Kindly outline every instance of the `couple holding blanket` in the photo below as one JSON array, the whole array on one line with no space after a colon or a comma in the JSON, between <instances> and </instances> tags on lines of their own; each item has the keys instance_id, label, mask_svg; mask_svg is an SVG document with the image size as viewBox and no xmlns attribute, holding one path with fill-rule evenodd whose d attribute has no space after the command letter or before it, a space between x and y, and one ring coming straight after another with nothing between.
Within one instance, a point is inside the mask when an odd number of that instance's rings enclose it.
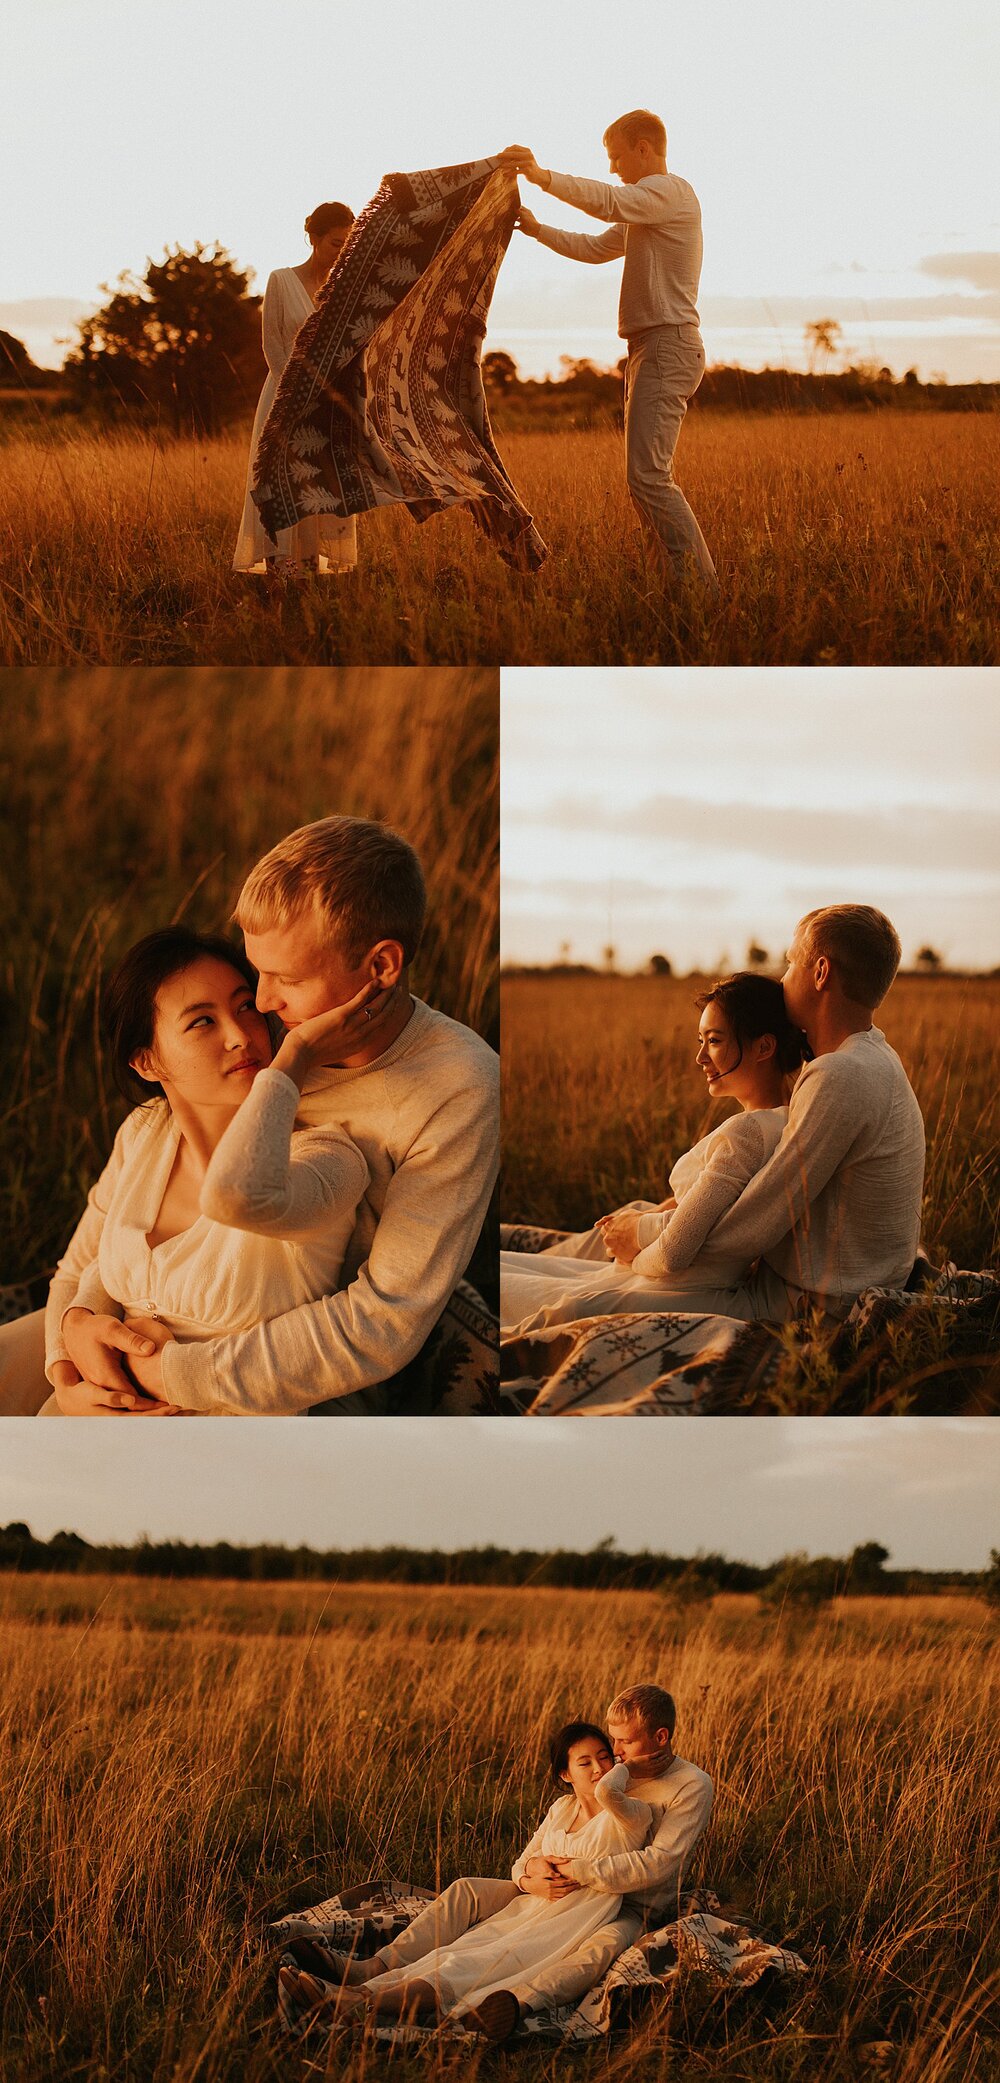
<instances>
[{"instance_id":1,"label":"couple holding blanket","mask_svg":"<svg viewBox=\"0 0 1000 2083\"><path fill-rule=\"evenodd\" d=\"M902 1064L871 1017L892 984L900 958L899 936L883 913L863 905L836 905L809 912L796 929L782 982L744 973L716 983L702 997L697 1059L710 1097L736 1101L737 1110L675 1162L663 1203L634 1202L599 1219L591 1230L559 1240L536 1254L509 1250L502 1254L501 1313L504 1332L517 1339L594 1316L678 1312L782 1323L815 1311L839 1323L868 1287L904 1288L912 1276L919 1247L925 1144L922 1115Z\"/></svg>"},{"instance_id":2,"label":"couple holding blanket","mask_svg":"<svg viewBox=\"0 0 1000 2083\"><path fill-rule=\"evenodd\" d=\"M282 2016L297 2029L375 2019L454 2022L496 2041L507 2039L532 2015L580 2000L642 1932L677 1918L681 1877L708 1824L713 1784L702 1770L674 1752L675 1706L671 1695L657 1685L639 1684L620 1693L608 1708L607 1731L584 1721L569 1722L552 1740L550 1764L559 1795L513 1866L510 1880L462 1877L432 1901L401 1934L364 1961L305 1935L289 1939L279 1980Z\"/></svg>"},{"instance_id":3,"label":"couple holding blanket","mask_svg":"<svg viewBox=\"0 0 1000 2083\"><path fill-rule=\"evenodd\" d=\"M131 1108L51 1284L47 1308L0 1328L0 1410L55 1415L294 1414L319 1406L336 1414L385 1410L388 1384L426 1347L473 1255L491 1198L498 1144L498 1061L484 1040L411 994L409 979L427 907L421 865L406 840L378 823L335 815L294 831L252 868L235 908L246 946L170 925L133 945L108 981L102 1007L107 1064Z\"/></svg>"}]
</instances>

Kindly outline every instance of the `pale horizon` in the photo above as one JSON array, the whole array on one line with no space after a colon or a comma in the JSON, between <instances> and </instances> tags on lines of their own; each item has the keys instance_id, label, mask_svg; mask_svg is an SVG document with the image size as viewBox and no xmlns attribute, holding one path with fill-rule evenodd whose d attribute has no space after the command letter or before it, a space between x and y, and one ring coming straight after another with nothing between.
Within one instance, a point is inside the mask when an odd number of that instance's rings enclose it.
<instances>
[{"instance_id":1,"label":"pale horizon","mask_svg":"<svg viewBox=\"0 0 1000 2083\"><path fill-rule=\"evenodd\" d=\"M804 324L830 316L843 326L841 362L860 359L955 381L1000 380L1000 219L993 162L993 84L1000 68L1000 19L982 0L882 0L845 0L835 13L804 12L793 0L764 0L753 10L722 0L700 15L636 0L628 39L607 39L597 0L580 0L569 26L522 0L508 0L501 31L456 0L432 0L417 14L401 0L385 0L364 18L342 0L291 0L280 21L258 0L235 9L180 0L168 11L137 10L123 0L9 0L4 87L0 87L0 160L7 193L21 199L7 227L0 281L0 322L49 367L63 359L58 343L125 269L139 272L168 245L220 241L262 289L268 272L306 257L301 220L320 199L343 198L359 211L385 172L494 155L513 141L532 146L543 164L606 180L601 134L611 117L644 101L667 120L670 166L693 182L703 205L706 246L701 308L709 362L805 367ZM614 331L619 267L588 268L564 261L516 234L501 273L486 347L511 351L527 376L557 371L561 354L613 364L621 350ZM545 221L587 229L587 220L525 185L526 200Z\"/></svg>"}]
</instances>

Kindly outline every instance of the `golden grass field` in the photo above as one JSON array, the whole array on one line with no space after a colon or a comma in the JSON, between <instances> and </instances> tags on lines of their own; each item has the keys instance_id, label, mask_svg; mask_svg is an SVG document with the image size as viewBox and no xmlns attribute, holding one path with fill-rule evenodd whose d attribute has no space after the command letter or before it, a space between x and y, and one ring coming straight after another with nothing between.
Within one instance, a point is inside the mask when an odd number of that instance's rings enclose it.
<instances>
[{"instance_id":1,"label":"golden grass field","mask_svg":"<svg viewBox=\"0 0 1000 2083\"><path fill-rule=\"evenodd\" d=\"M136 937L179 916L207 930L224 929L243 877L256 858L293 827L334 810L384 819L404 832L424 861L430 896L429 930L413 974L417 993L495 1040L497 1015L498 687L493 672L447 668L436 672L136 670L27 670L0 680L0 762L6 827L14 840L3 880L0 1177L5 1191L1 1280L28 1278L50 1268L76 1221L123 1112L104 1075L95 1019L100 977Z\"/></svg>"},{"instance_id":2,"label":"golden grass field","mask_svg":"<svg viewBox=\"0 0 1000 2083\"><path fill-rule=\"evenodd\" d=\"M6 1826L1 1839L4 2083L257 2083L327 2074L355 2083L386 2071L386 2056L361 2040L311 2064L271 2030L275 1964L263 1932L271 1917L378 1874L433 1887L462 1872L503 1872L550 1800L542 1760L547 1734L570 1714L596 1715L623 1681L655 1671L679 1698L678 1747L713 1773L716 1814L695 1875L805 1955L811 1974L788 1998L705 2008L695 1991L594 2052L431 2050L394 2059L395 2076L610 2077L713 2079L713 2083L850 2083L872 2074L900 2083L993 2083L1000 2047L1000 1974L994 1902L997 1782L1000 1775L997 1613L973 1597L850 1600L808 1616L730 1595L692 1611L656 1594L157 1583L125 1579L9 1578L0 1581L0 1625L5 1671L0 1730Z\"/></svg>"},{"instance_id":3,"label":"golden grass field","mask_svg":"<svg viewBox=\"0 0 1000 2083\"><path fill-rule=\"evenodd\" d=\"M347 581L314 580L271 593L228 569L245 485L247 434L241 428L211 441L174 440L131 429L97 431L40 414L33 427L11 419L3 430L3 490L0 494L0 664L192 663L817 664L983 664L997 660L1000 577L993 492L1000 469L1000 416L952 413L731 414L694 410L682 434L677 474L703 525L721 574L724 605L711 617L694 601L666 604L656 572L647 568L623 481L621 436L617 431L513 432L499 436L504 463L552 552L540 575L527 581L511 574L458 511L417 527L404 512L385 510L362 517L360 571Z\"/></svg>"},{"instance_id":4,"label":"golden grass field","mask_svg":"<svg viewBox=\"0 0 1000 2083\"><path fill-rule=\"evenodd\" d=\"M502 1218L570 1229L589 1227L597 1215L634 1198L662 1200L671 1163L723 1116L723 1108L710 1112L695 1061L698 1012L693 1001L707 980L630 977L563 978L510 976L502 980L503 1145ZM909 976L899 977L877 1018L907 1068L925 1119L928 1140L922 1242L936 1264L951 1260L967 1270L990 1267L1000 1255L1000 979ZM832 1385L818 1386L821 1409Z\"/></svg>"}]
</instances>

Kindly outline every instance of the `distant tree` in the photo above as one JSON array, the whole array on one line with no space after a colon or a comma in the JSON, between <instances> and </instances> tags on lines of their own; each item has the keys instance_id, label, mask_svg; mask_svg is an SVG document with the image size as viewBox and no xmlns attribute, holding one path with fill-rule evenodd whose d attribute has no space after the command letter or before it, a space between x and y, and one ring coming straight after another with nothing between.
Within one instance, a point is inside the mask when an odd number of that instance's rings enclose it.
<instances>
[{"instance_id":1,"label":"distant tree","mask_svg":"<svg viewBox=\"0 0 1000 2083\"><path fill-rule=\"evenodd\" d=\"M916 957L917 967L926 973L938 973L943 966L943 958L940 953L928 945L919 950Z\"/></svg>"},{"instance_id":2,"label":"distant tree","mask_svg":"<svg viewBox=\"0 0 1000 2083\"><path fill-rule=\"evenodd\" d=\"M761 969L767 965L769 958L768 951L751 940L748 944L746 955L747 964L750 969Z\"/></svg>"},{"instance_id":3,"label":"distant tree","mask_svg":"<svg viewBox=\"0 0 1000 2083\"><path fill-rule=\"evenodd\" d=\"M983 1572L981 1581L983 1593L990 1603L1000 1605L1000 1550L991 1548L989 1568Z\"/></svg>"},{"instance_id":4,"label":"distant tree","mask_svg":"<svg viewBox=\"0 0 1000 2083\"><path fill-rule=\"evenodd\" d=\"M483 379L485 383L499 390L509 390L518 380L518 365L511 355L503 351L495 350L484 355L481 363Z\"/></svg>"},{"instance_id":5,"label":"distant tree","mask_svg":"<svg viewBox=\"0 0 1000 2083\"><path fill-rule=\"evenodd\" d=\"M822 356L824 368L838 350L842 329L838 321L832 318L821 318L807 323L804 329L804 336L809 354L809 371L814 374L818 359Z\"/></svg>"},{"instance_id":6,"label":"distant tree","mask_svg":"<svg viewBox=\"0 0 1000 2083\"><path fill-rule=\"evenodd\" d=\"M875 1540L855 1546L849 1559L849 1581L852 1590L876 1590L884 1584L884 1568L890 1557L890 1551Z\"/></svg>"},{"instance_id":7,"label":"distant tree","mask_svg":"<svg viewBox=\"0 0 1000 2083\"><path fill-rule=\"evenodd\" d=\"M0 330L0 388L28 388L42 379L43 373L34 363L23 342L5 331Z\"/></svg>"},{"instance_id":8,"label":"distant tree","mask_svg":"<svg viewBox=\"0 0 1000 2083\"><path fill-rule=\"evenodd\" d=\"M617 955L617 948L612 944L608 944L602 950L602 957L606 972L613 975L616 971Z\"/></svg>"},{"instance_id":9,"label":"distant tree","mask_svg":"<svg viewBox=\"0 0 1000 2083\"><path fill-rule=\"evenodd\" d=\"M263 369L259 335L259 299L248 294L249 277L222 247L198 245L191 251L169 248L161 262L150 261L142 278L124 273L104 306L80 324L80 341L65 363L78 393L99 404L149 408L168 416L176 431L212 432L256 395Z\"/></svg>"},{"instance_id":10,"label":"distant tree","mask_svg":"<svg viewBox=\"0 0 1000 2083\"><path fill-rule=\"evenodd\" d=\"M834 1558L824 1557L811 1558L803 1551L782 1558L770 1580L760 1594L769 1604L816 1608L838 1595L846 1578L846 1564Z\"/></svg>"},{"instance_id":11,"label":"distant tree","mask_svg":"<svg viewBox=\"0 0 1000 2083\"><path fill-rule=\"evenodd\" d=\"M673 975L672 965L669 958L659 953L654 953L650 958L648 966L650 974L657 977L669 978Z\"/></svg>"}]
</instances>

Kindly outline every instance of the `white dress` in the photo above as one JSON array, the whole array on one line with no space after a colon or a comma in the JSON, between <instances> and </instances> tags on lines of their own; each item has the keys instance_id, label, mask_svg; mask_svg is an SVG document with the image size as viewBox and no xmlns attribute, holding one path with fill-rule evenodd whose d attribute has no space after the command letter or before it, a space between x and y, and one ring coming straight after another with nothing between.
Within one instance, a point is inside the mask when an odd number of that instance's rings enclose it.
<instances>
[{"instance_id":1,"label":"white dress","mask_svg":"<svg viewBox=\"0 0 1000 2083\"><path fill-rule=\"evenodd\" d=\"M750 1263L712 1245L712 1228L776 1150L788 1118L787 1107L739 1113L727 1119L677 1160L668 1181L678 1204L675 1211L658 1211L650 1203L632 1202L630 1211L646 1217L643 1228L653 1233L628 1268L608 1262L601 1235L596 1229L562 1241L556 1249L537 1253L501 1252L501 1324L505 1335L523 1336L592 1315L670 1311L725 1313L725 1302L740 1302L749 1276ZM659 1262L654 1234L670 1225L672 1237L683 1227L690 1261L682 1272L666 1273Z\"/></svg>"},{"instance_id":2,"label":"white dress","mask_svg":"<svg viewBox=\"0 0 1000 2083\"><path fill-rule=\"evenodd\" d=\"M622 1897L583 1887L554 1903L521 1894L502 1911L473 1926L450 1945L437 1949L409 1965L373 1978L364 1986L377 1994L418 1980L436 1987L440 2009L444 2014L473 2007L492 1991L532 1985L533 1978L554 1966L617 1916ZM579 1825L579 1802L572 1793L555 1801L522 1857L541 1855L551 1858L594 1857L643 1845L652 1825L652 1809L627 1794L628 1772L626 1765L615 1765L596 1786L599 1814Z\"/></svg>"},{"instance_id":3,"label":"white dress","mask_svg":"<svg viewBox=\"0 0 1000 2083\"><path fill-rule=\"evenodd\" d=\"M288 561L318 558L320 571L329 574L351 570L357 563L356 518L325 514L310 515L291 528L279 531L276 543L266 534L251 492L260 437L275 398L282 373L290 357L297 333L315 308L308 291L293 267L273 271L266 285L262 311L263 348L268 371L253 423L243 516L233 559L233 570L261 574L267 570L267 560Z\"/></svg>"},{"instance_id":4,"label":"white dress","mask_svg":"<svg viewBox=\"0 0 1000 2083\"><path fill-rule=\"evenodd\" d=\"M179 1130L164 1099L136 1108L118 1132L112 1154L89 1200L104 1215L97 1257L80 1278L73 1302L98 1312L156 1317L181 1341L206 1340L238 1333L336 1290L370 1172L361 1151L345 1131L333 1123L321 1129L294 1130L299 1090L282 1072L261 1070L213 1154L201 1192L201 1213L190 1227L156 1244L149 1244L177 1153Z\"/></svg>"}]
</instances>

